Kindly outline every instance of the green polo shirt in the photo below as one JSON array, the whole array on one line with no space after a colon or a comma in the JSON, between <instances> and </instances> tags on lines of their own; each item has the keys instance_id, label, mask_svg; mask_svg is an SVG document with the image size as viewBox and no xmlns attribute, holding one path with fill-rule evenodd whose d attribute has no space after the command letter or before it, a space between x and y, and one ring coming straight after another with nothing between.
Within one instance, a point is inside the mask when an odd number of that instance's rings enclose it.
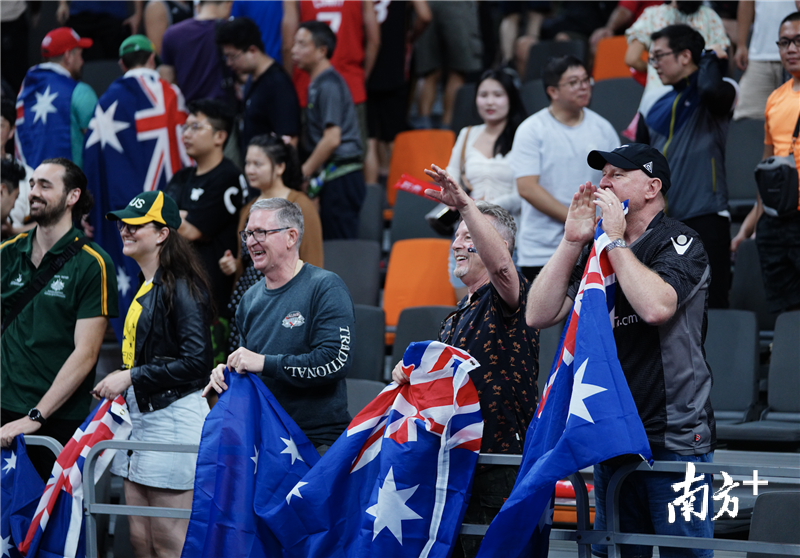
<instances>
[{"instance_id":1,"label":"green polo shirt","mask_svg":"<svg viewBox=\"0 0 800 558\"><path fill-rule=\"evenodd\" d=\"M0 340L0 388L3 409L25 414L37 404L52 384L62 365L74 350L74 329L76 320L101 316L116 317L118 313L116 275L114 266L108 254L94 243L88 243L58 271L51 280L7 327ZM31 261L32 245L37 229L19 235L0 245L0 292L3 320L22 290L26 289L37 275L49 269L50 263L72 242L83 236L82 232L73 227L44 256L37 269ZM63 404L50 418L76 420L82 420L88 415L94 376L92 372L68 401Z\"/></svg>"}]
</instances>

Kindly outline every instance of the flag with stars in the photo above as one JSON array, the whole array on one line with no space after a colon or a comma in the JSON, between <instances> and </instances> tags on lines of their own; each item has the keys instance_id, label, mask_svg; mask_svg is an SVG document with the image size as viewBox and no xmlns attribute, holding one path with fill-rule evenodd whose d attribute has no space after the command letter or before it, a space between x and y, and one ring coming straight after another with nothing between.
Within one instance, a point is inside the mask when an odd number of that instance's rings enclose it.
<instances>
[{"instance_id":1,"label":"flag with stars","mask_svg":"<svg viewBox=\"0 0 800 558\"><path fill-rule=\"evenodd\" d=\"M280 503L319 459L319 455L310 441L283 409L262 381L253 374L242 375L225 371L225 381L230 388L221 394L218 402L208 414L204 425L197 462L191 518L182 554L186 558L230 556L254 558L281 556L280 544L263 520L266 511Z\"/></svg>"},{"instance_id":2,"label":"flag with stars","mask_svg":"<svg viewBox=\"0 0 800 558\"><path fill-rule=\"evenodd\" d=\"M530 548L546 549L553 517L547 511L557 481L586 467L623 454L639 454L647 460L651 459L649 444L617 355L612 329L615 276L604 248L611 242L601 228L602 220L596 228L594 243L555 360L526 440L520 471L511 494L490 526L480 548L479 557L503 556L510 557L529 555Z\"/></svg>"},{"instance_id":3,"label":"flag with stars","mask_svg":"<svg viewBox=\"0 0 800 558\"><path fill-rule=\"evenodd\" d=\"M284 557L324 556L328 558L367 557L449 557L467 505L484 427L477 392L467 373L479 363L465 351L437 342L429 341L411 344L403 356L403 365L410 382L402 385L390 384L358 415L320 461L294 488L283 503L268 513L267 521L284 546Z\"/></svg>"},{"instance_id":4,"label":"flag with stars","mask_svg":"<svg viewBox=\"0 0 800 558\"><path fill-rule=\"evenodd\" d=\"M24 437L21 433L12 442L8 448L2 448L2 455L0 459L0 483L2 490L0 497L2 504L0 522L0 557L22 558L16 546L24 539L44 489L44 484L27 455L27 451Z\"/></svg>"},{"instance_id":5,"label":"flag with stars","mask_svg":"<svg viewBox=\"0 0 800 558\"><path fill-rule=\"evenodd\" d=\"M118 339L122 339L124 321L129 306L137 290L139 267L134 261L122 255L122 243L115 223L106 220L105 215L110 211L122 209L139 193L163 188L178 170L191 164L181 140L181 128L187 117L183 96L178 88L163 81L155 70L141 68L130 71L113 82L99 100L85 137L83 169L95 202L89 221L94 228L94 240L111 256L116 268L119 293L119 318L113 319L112 324Z\"/></svg>"},{"instance_id":6,"label":"flag with stars","mask_svg":"<svg viewBox=\"0 0 800 558\"><path fill-rule=\"evenodd\" d=\"M57 556L74 557L85 555L85 537L83 505L83 469L86 457L94 445L101 441L115 439L127 439L132 428L125 399L120 394L113 401L106 399L96 406L83 423L76 431L58 456L50 477L39 500L31 523L24 540L18 547L28 558ZM95 479L99 480L102 473L110 463L116 450L106 449L96 461Z\"/></svg>"},{"instance_id":7,"label":"flag with stars","mask_svg":"<svg viewBox=\"0 0 800 558\"><path fill-rule=\"evenodd\" d=\"M24 79L17 99L16 116L15 150L18 159L34 169L46 158L63 157L72 160L70 119L72 94L78 82L71 78L68 71L57 64L46 63L35 66L29 70Z\"/></svg>"}]
</instances>

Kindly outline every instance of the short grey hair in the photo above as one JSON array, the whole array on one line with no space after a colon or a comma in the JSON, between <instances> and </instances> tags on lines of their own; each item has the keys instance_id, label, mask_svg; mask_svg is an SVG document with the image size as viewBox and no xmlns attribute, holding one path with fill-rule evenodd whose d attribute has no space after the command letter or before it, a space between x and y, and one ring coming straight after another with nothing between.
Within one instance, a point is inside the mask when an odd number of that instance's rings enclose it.
<instances>
[{"instance_id":1,"label":"short grey hair","mask_svg":"<svg viewBox=\"0 0 800 558\"><path fill-rule=\"evenodd\" d=\"M500 235L508 244L509 252L513 254L515 246L515 239L517 231L517 227L513 216L505 209L498 205L482 200L475 201L476 206L481 214L494 218L489 220Z\"/></svg>"},{"instance_id":2,"label":"short grey hair","mask_svg":"<svg viewBox=\"0 0 800 558\"><path fill-rule=\"evenodd\" d=\"M279 227L295 228L298 232L297 248L301 244L304 232L304 221L302 211L298 205L283 198L268 198L256 200L252 205L249 214L250 215L257 211L274 211Z\"/></svg>"}]
</instances>

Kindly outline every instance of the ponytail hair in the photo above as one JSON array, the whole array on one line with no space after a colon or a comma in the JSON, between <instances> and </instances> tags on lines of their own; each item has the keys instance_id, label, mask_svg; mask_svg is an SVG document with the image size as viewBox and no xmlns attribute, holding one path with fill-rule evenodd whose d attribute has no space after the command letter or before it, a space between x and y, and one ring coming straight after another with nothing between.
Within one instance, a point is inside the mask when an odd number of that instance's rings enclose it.
<instances>
[{"instance_id":1,"label":"ponytail hair","mask_svg":"<svg viewBox=\"0 0 800 558\"><path fill-rule=\"evenodd\" d=\"M247 147L255 146L259 147L270 160L273 166L281 164L285 164L285 169L282 176L283 183L290 189L300 191L302 190L302 173L297 150L290 144L284 143L281 138L272 135L262 134L253 137Z\"/></svg>"}]
</instances>

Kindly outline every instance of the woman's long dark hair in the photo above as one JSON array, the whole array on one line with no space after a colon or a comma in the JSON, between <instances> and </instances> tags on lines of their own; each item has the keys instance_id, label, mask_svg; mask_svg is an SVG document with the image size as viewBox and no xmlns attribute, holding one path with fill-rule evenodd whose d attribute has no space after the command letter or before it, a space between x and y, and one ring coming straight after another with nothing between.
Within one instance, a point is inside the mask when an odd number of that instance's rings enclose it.
<instances>
[{"instance_id":1,"label":"woman's long dark hair","mask_svg":"<svg viewBox=\"0 0 800 558\"><path fill-rule=\"evenodd\" d=\"M302 191L302 173L298 155L296 149L290 144L284 143L281 138L272 135L262 134L253 137L247 147L254 146L259 147L270 160L273 166L281 164L285 164L285 169L282 175L283 184L293 190Z\"/></svg>"},{"instance_id":2,"label":"woman's long dark hair","mask_svg":"<svg viewBox=\"0 0 800 558\"><path fill-rule=\"evenodd\" d=\"M162 244L159 256L162 282L165 288L165 299L168 312L171 308L173 296L177 282L180 278L186 281L190 294L195 300L205 303L209 310L208 320L213 320L216 314L208 274L198 258L194 249L185 238L180 235L176 229L170 227L168 236ZM166 226L154 222L153 224L162 228Z\"/></svg>"},{"instance_id":3,"label":"woman's long dark hair","mask_svg":"<svg viewBox=\"0 0 800 558\"><path fill-rule=\"evenodd\" d=\"M507 94L509 101L509 110L507 120L504 129L497 139L493 149L493 154L507 155L511 150L515 134L518 127L528 115L523 104L517 83L519 79L514 70L504 69L490 69L483 73L476 87L476 102L480 84L487 79L493 79L499 82Z\"/></svg>"}]
</instances>

